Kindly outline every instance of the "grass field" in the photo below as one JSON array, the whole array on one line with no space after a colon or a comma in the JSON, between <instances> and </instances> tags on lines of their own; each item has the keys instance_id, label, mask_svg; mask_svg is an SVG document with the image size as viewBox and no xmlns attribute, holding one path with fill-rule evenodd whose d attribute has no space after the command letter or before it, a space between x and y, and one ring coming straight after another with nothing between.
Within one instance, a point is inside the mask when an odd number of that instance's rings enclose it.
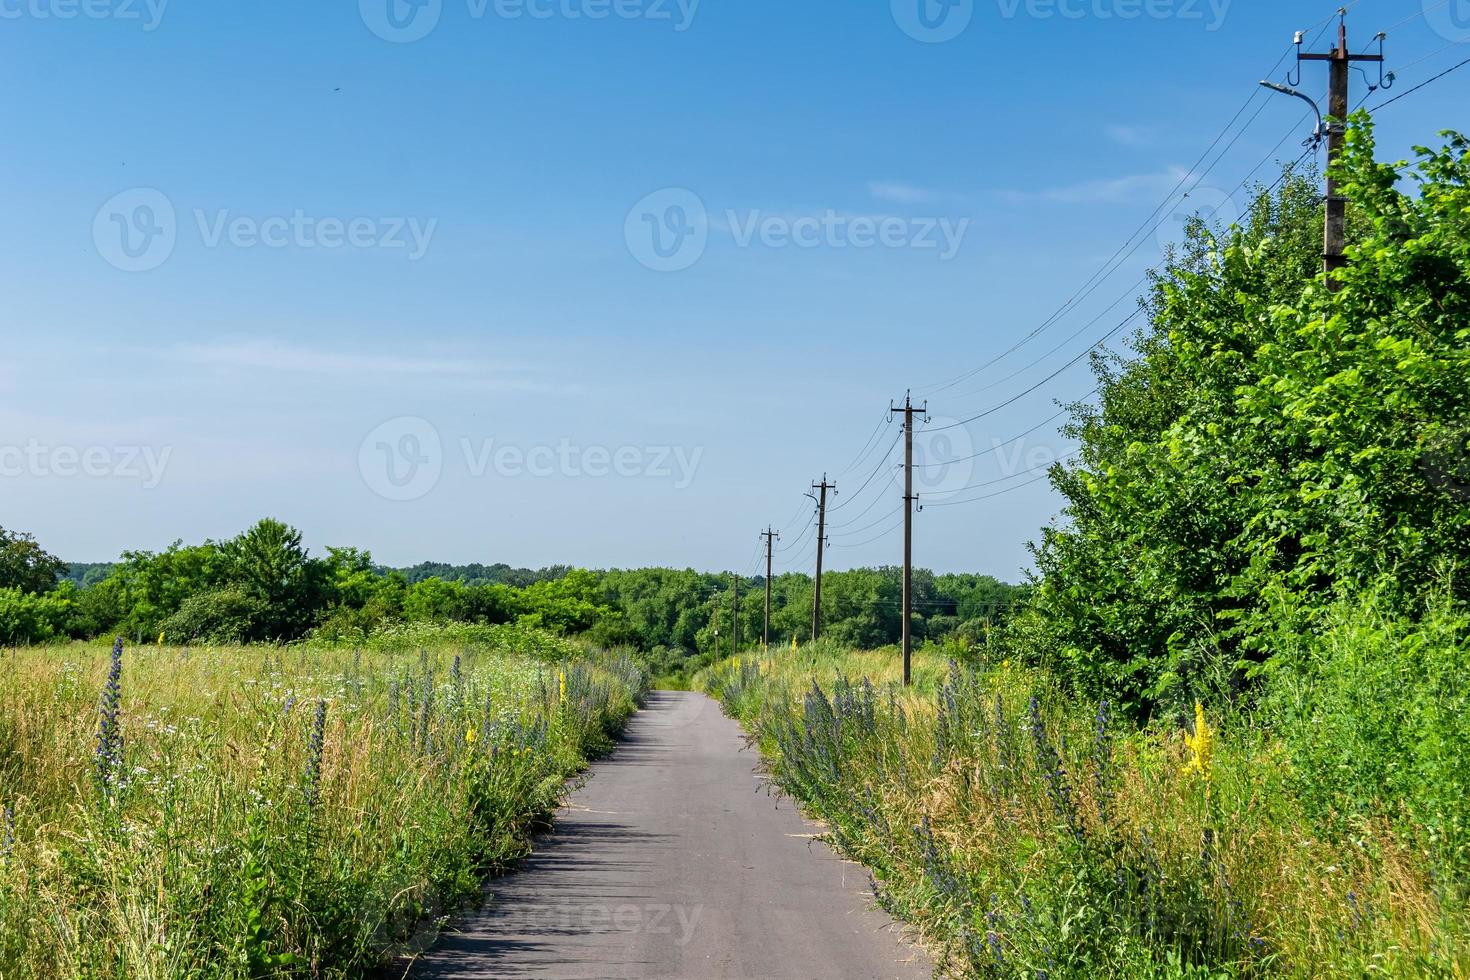
<instances>
[{"instance_id":1,"label":"grass field","mask_svg":"<svg viewBox=\"0 0 1470 980\"><path fill-rule=\"evenodd\" d=\"M528 838L563 796L565 779L606 748L642 694L643 674L630 661L601 654L570 655L548 642L536 654L505 648L461 647L393 652L294 648L125 648L80 644L0 652L0 979L362 976L432 940L442 916L480 895L482 879L528 852Z\"/></svg>"},{"instance_id":2,"label":"grass field","mask_svg":"<svg viewBox=\"0 0 1470 980\"><path fill-rule=\"evenodd\" d=\"M1082 704L1062 695L1045 675L1006 661L950 667L931 654L915 659L915 687L902 690L896 651L851 652L820 646L723 661L695 678L757 737L779 785L826 825L833 844L872 871L877 898L938 954L944 974L963 977L1470 976L1470 926L1463 873L1434 855L1411 826L1384 818L1350 819L1312 807L1299 791L1304 782L1273 735L1242 716L1219 718L1201 712L1184 726L1129 727L1101 704Z\"/></svg>"}]
</instances>

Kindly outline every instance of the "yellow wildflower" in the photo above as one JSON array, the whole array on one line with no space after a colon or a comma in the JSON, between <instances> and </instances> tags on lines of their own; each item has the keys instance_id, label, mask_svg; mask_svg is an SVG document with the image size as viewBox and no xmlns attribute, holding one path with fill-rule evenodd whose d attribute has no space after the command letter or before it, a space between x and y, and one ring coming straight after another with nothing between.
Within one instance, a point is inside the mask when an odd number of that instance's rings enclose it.
<instances>
[{"instance_id":1,"label":"yellow wildflower","mask_svg":"<svg viewBox=\"0 0 1470 980\"><path fill-rule=\"evenodd\" d=\"M791 651L795 653L798 649L798 642L797 637L793 635L791 642Z\"/></svg>"},{"instance_id":2,"label":"yellow wildflower","mask_svg":"<svg viewBox=\"0 0 1470 980\"><path fill-rule=\"evenodd\" d=\"M473 745L477 738L477 734L474 728L470 727L466 732L464 737L466 744Z\"/></svg>"},{"instance_id":3,"label":"yellow wildflower","mask_svg":"<svg viewBox=\"0 0 1470 980\"><path fill-rule=\"evenodd\" d=\"M1184 769L1185 773L1196 772L1205 780L1209 780L1214 738L1214 733L1208 726L1202 704L1196 700L1194 733L1186 732L1184 736L1190 757Z\"/></svg>"},{"instance_id":4,"label":"yellow wildflower","mask_svg":"<svg viewBox=\"0 0 1470 980\"><path fill-rule=\"evenodd\" d=\"M157 645L160 646L164 645L165 639L165 634L162 630L158 636Z\"/></svg>"},{"instance_id":5,"label":"yellow wildflower","mask_svg":"<svg viewBox=\"0 0 1470 980\"><path fill-rule=\"evenodd\" d=\"M559 697L560 701L565 702L567 693L566 676L564 671L559 672Z\"/></svg>"}]
</instances>

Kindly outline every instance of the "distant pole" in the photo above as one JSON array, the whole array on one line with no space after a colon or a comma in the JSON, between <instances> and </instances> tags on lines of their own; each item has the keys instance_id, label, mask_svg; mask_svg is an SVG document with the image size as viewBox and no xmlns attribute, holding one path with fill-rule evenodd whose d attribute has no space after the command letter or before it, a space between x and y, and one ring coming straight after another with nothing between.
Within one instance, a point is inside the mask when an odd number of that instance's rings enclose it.
<instances>
[{"instance_id":1,"label":"distant pole","mask_svg":"<svg viewBox=\"0 0 1470 980\"><path fill-rule=\"evenodd\" d=\"M1331 168L1340 160L1346 144L1346 121L1349 111L1350 69L1354 61L1380 62L1380 86L1386 88L1392 85L1392 76L1382 77L1384 34L1376 35L1381 47L1379 54L1351 54L1348 49L1344 8L1340 8L1337 40L1334 49L1328 53L1298 53L1298 64L1303 61L1325 61L1329 63L1329 83L1327 137L1328 173L1326 185L1324 241L1323 257L1328 289L1335 291L1339 288L1332 273L1346 265L1346 200L1340 193Z\"/></svg>"},{"instance_id":2,"label":"distant pole","mask_svg":"<svg viewBox=\"0 0 1470 980\"><path fill-rule=\"evenodd\" d=\"M903 683L906 687L911 684L912 624L912 520L916 496L913 492L913 422L915 413L923 414L927 413L927 405L917 408L912 405L910 396L906 393L904 406L900 408L890 406L890 414L904 413L904 545L902 587L902 635Z\"/></svg>"},{"instance_id":3,"label":"distant pole","mask_svg":"<svg viewBox=\"0 0 1470 980\"><path fill-rule=\"evenodd\" d=\"M740 634L739 609L739 578L737 574L732 572L732 607L731 652L735 656L738 652Z\"/></svg>"},{"instance_id":4,"label":"distant pole","mask_svg":"<svg viewBox=\"0 0 1470 980\"><path fill-rule=\"evenodd\" d=\"M763 650L768 651L770 639L770 617L771 611L773 539L779 538L779 533L775 532L768 526L768 530L760 535L765 539L766 549L765 602L764 608Z\"/></svg>"},{"instance_id":5,"label":"distant pole","mask_svg":"<svg viewBox=\"0 0 1470 980\"><path fill-rule=\"evenodd\" d=\"M813 483L812 488L819 491L819 497L813 498L818 501L818 523L815 580L812 622L812 639L814 643L819 637L821 625L821 600L823 557L825 542L825 514L828 489L836 490L836 483L828 483L825 473L820 483Z\"/></svg>"}]
</instances>

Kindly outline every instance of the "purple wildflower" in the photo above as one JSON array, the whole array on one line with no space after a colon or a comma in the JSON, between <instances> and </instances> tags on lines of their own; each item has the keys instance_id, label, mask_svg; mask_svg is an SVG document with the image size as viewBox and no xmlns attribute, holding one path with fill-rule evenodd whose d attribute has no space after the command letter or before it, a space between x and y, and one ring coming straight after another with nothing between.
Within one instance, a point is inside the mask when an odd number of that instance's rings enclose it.
<instances>
[{"instance_id":1,"label":"purple wildflower","mask_svg":"<svg viewBox=\"0 0 1470 980\"><path fill-rule=\"evenodd\" d=\"M123 752L123 739L119 717L120 708L123 641L119 636L113 646L108 676L99 704L99 719L94 756L97 783L104 796L109 796L116 791L118 777L121 769Z\"/></svg>"}]
</instances>

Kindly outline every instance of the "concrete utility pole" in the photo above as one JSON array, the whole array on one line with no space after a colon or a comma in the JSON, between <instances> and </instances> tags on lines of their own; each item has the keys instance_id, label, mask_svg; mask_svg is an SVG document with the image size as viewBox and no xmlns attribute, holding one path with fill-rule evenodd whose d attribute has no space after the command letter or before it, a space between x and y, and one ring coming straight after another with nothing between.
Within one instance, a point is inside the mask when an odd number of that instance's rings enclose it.
<instances>
[{"instance_id":1,"label":"concrete utility pole","mask_svg":"<svg viewBox=\"0 0 1470 980\"><path fill-rule=\"evenodd\" d=\"M765 539L766 547L765 605L764 610L763 645L763 651L768 651L770 638L770 618L771 610L773 539L779 539L779 533L774 531L768 526L768 530L760 535Z\"/></svg>"},{"instance_id":2,"label":"concrete utility pole","mask_svg":"<svg viewBox=\"0 0 1470 980\"><path fill-rule=\"evenodd\" d=\"M903 684L908 687L911 683L911 664L912 642L911 630L912 606L912 517L917 496L913 492L913 425L915 413L927 415L927 404L917 408L912 405L910 396L906 393L904 406L900 408L891 406L889 414L904 413L904 551L902 587L902 636Z\"/></svg>"},{"instance_id":3,"label":"concrete utility pole","mask_svg":"<svg viewBox=\"0 0 1470 980\"><path fill-rule=\"evenodd\" d=\"M1339 289L1332 273L1346 265L1346 200L1338 194L1337 182L1332 175L1332 168L1339 160L1345 147L1345 129L1349 103L1350 70L1353 62L1376 62L1380 64L1380 82L1378 87L1387 88L1392 86L1392 75L1384 77L1382 69L1385 34L1380 32L1375 38L1380 44L1379 54L1351 54L1348 49L1345 21L1345 8L1340 8L1337 40L1334 49L1328 53L1303 53L1300 49L1302 35L1297 33L1298 71L1302 61L1324 61L1329 63L1328 119L1327 123L1328 171L1326 190L1324 241L1324 269L1330 290Z\"/></svg>"},{"instance_id":4,"label":"concrete utility pole","mask_svg":"<svg viewBox=\"0 0 1470 980\"><path fill-rule=\"evenodd\" d=\"M813 490L818 490L820 495L812 498L818 502L818 521L815 582L812 623L812 639L814 643L819 637L821 622L821 599L823 556L825 541L825 516L827 493L829 489L836 493L836 483L828 483L824 473L821 482L812 484Z\"/></svg>"}]
</instances>

